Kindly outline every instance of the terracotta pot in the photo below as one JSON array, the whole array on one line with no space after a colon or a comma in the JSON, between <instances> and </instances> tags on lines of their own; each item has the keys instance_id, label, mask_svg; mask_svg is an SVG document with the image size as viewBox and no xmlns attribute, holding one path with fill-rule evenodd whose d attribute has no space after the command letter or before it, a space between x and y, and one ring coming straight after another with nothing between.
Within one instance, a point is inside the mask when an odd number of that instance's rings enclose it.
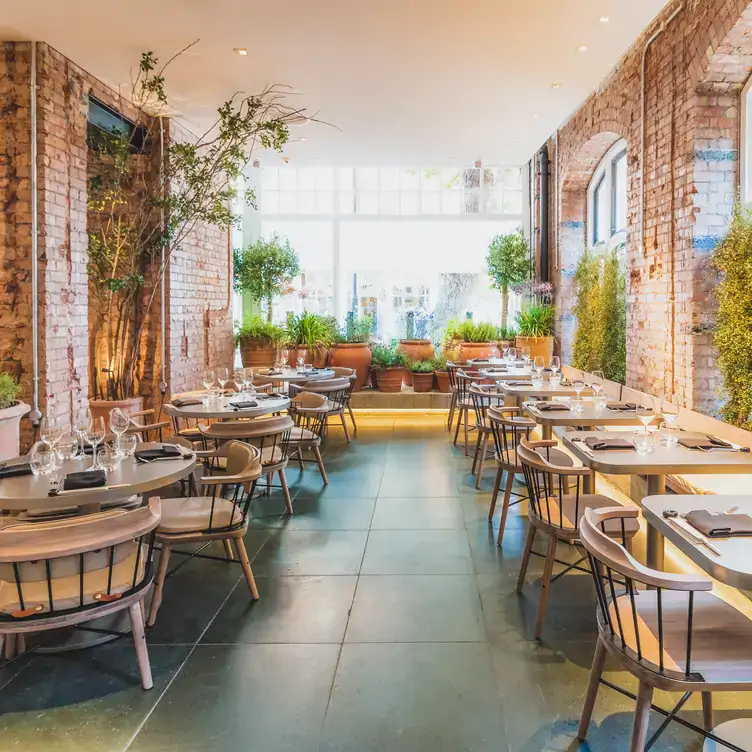
<instances>
[{"instance_id":1,"label":"terracotta pot","mask_svg":"<svg viewBox=\"0 0 752 752\"><path fill-rule=\"evenodd\" d=\"M329 354L329 350L325 348L317 348L313 350L313 360L312 357L312 351L304 347L297 348L293 347L288 347L288 364L292 366L297 365L298 350L305 350L306 354L305 362L313 364L317 368L322 368L326 366Z\"/></svg>"},{"instance_id":2,"label":"terracotta pot","mask_svg":"<svg viewBox=\"0 0 752 752\"><path fill-rule=\"evenodd\" d=\"M378 373L380 369L370 369L370 384L372 389L377 390L378 388Z\"/></svg>"},{"instance_id":3,"label":"terracotta pot","mask_svg":"<svg viewBox=\"0 0 752 752\"><path fill-rule=\"evenodd\" d=\"M434 373L412 373L413 386L414 392L418 393L429 392L432 390L434 381Z\"/></svg>"},{"instance_id":4,"label":"terracotta pot","mask_svg":"<svg viewBox=\"0 0 752 752\"><path fill-rule=\"evenodd\" d=\"M138 412L143 410L143 397L139 396L123 400L89 400L89 408L93 418L102 417L104 420L106 430L109 430L109 414L111 410L117 407L124 409L127 413Z\"/></svg>"},{"instance_id":5,"label":"terracotta pot","mask_svg":"<svg viewBox=\"0 0 752 752\"><path fill-rule=\"evenodd\" d=\"M482 359L490 357L493 349L496 347L496 343L490 342L480 343L460 342L459 360L463 362L475 359Z\"/></svg>"},{"instance_id":6,"label":"terracotta pot","mask_svg":"<svg viewBox=\"0 0 752 752\"><path fill-rule=\"evenodd\" d=\"M377 371L377 387L380 392L396 393L401 391L405 368L400 367L381 369Z\"/></svg>"},{"instance_id":7,"label":"terracotta pot","mask_svg":"<svg viewBox=\"0 0 752 752\"><path fill-rule=\"evenodd\" d=\"M544 364L548 368L554 349L554 337L526 337L518 336L516 339L516 347L519 355L522 347L530 347L530 355L533 360L537 356L543 356Z\"/></svg>"},{"instance_id":8,"label":"terracotta pot","mask_svg":"<svg viewBox=\"0 0 752 752\"><path fill-rule=\"evenodd\" d=\"M277 347L268 343L250 339L240 341L239 345L243 367L249 367L253 368L273 366L276 357Z\"/></svg>"},{"instance_id":9,"label":"terracotta pot","mask_svg":"<svg viewBox=\"0 0 752 752\"><path fill-rule=\"evenodd\" d=\"M20 453L20 419L29 412L31 408L28 404L22 402L18 402L9 408L0 409L0 461L4 461L10 459L18 457Z\"/></svg>"},{"instance_id":10,"label":"terracotta pot","mask_svg":"<svg viewBox=\"0 0 752 752\"><path fill-rule=\"evenodd\" d=\"M354 387L354 391L361 391L368 382L369 372L372 356L371 351L367 343L341 343L333 345L329 353L329 365L337 367L346 367L355 370L356 376Z\"/></svg>"},{"instance_id":11,"label":"terracotta pot","mask_svg":"<svg viewBox=\"0 0 752 752\"><path fill-rule=\"evenodd\" d=\"M449 374L447 371L436 371L435 374L437 386L438 391L442 393L451 393Z\"/></svg>"},{"instance_id":12,"label":"terracotta pot","mask_svg":"<svg viewBox=\"0 0 752 752\"><path fill-rule=\"evenodd\" d=\"M430 340L409 340L405 339L399 341L398 349L406 355L410 361L416 361L431 360L434 356L434 349ZM412 386L412 374L408 369L403 379L403 383L408 386Z\"/></svg>"}]
</instances>

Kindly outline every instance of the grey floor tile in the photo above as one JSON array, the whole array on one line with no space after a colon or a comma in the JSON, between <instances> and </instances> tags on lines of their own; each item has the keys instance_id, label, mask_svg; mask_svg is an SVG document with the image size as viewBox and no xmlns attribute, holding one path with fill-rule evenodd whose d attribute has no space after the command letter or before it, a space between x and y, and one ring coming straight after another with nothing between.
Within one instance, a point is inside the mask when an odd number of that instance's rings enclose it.
<instances>
[{"instance_id":1,"label":"grey floor tile","mask_svg":"<svg viewBox=\"0 0 752 752\"><path fill-rule=\"evenodd\" d=\"M458 498L451 497L437 498L423 498L417 497L401 498L381 497L377 503L371 526L371 530L388 530L411 529L419 530L438 529L446 529L459 530L464 529L465 525L462 507Z\"/></svg>"},{"instance_id":2,"label":"grey floor tile","mask_svg":"<svg viewBox=\"0 0 752 752\"><path fill-rule=\"evenodd\" d=\"M395 576L360 576L346 637L347 641L362 642L469 642L486 641L476 581L472 575L399 575Z\"/></svg>"},{"instance_id":3,"label":"grey floor tile","mask_svg":"<svg viewBox=\"0 0 752 752\"><path fill-rule=\"evenodd\" d=\"M446 465L437 465L433 467L422 467L418 462L401 464L391 463L387 464L379 490L378 497L458 497L457 475Z\"/></svg>"},{"instance_id":4,"label":"grey floor tile","mask_svg":"<svg viewBox=\"0 0 752 752\"><path fill-rule=\"evenodd\" d=\"M220 612L203 638L202 643L339 643L343 640L357 580L355 576L334 576L330 577L294 577L256 578L261 597L256 602L250 601L247 589L243 586L237 588Z\"/></svg>"},{"instance_id":5,"label":"grey floor tile","mask_svg":"<svg viewBox=\"0 0 752 752\"><path fill-rule=\"evenodd\" d=\"M466 534L464 530L401 530L375 531L370 532L362 569L362 574L469 574L473 572L473 566Z\"/></svg>"},{"instance_id":6,"label":"grey floor tile","mask_svg":"<svg viewBox=\"0 0 752 752\"><path fill-rule=\"evenodd\" d=\"M479 752L508 750L501 705L495 689L487 646L483 644L346 644L343 648L319 752L367 752L386 750L390 752Z\"/></svg>"},{"instance_id":7,"label":"grey floor tile","mask_svg":"<svg viewBox=\"0 0 752 752\"><path fill-rule=\"evenodd\" d=\"M158 751L193 752L309 752L316 749L317 739L322 726L339 650L337 645L248 645L244 646L199 646L131 746L130 752L154 752Z\"/></svg>"},{"instance_id":8,"label":"grey floor tile","mask_svg":"<svg viewBox=\"0 0 752 752\"><path fill-rule=\"evenodd\" d=\"M293 515L285 515L279 522L278 527L291 531L306 530L368 530L370 526L376 501L375 497L369 498L363 498L348 496L338 497L316 498L303 495L297 495L294 504L295 511Z\"/></svg>"}]
</instances>

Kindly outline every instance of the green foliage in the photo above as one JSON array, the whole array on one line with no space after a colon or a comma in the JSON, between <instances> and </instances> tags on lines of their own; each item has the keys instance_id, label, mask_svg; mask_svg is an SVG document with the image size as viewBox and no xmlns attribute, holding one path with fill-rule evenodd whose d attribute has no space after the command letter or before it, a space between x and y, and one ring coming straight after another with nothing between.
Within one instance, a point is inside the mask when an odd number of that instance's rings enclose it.
<instances>
[{"instance_id":1,"label":"green foliage","mask_svg":"<svg viewBox=\"0 0 752 752\"><path fill-rule=\"evenodd\" d=\"M276 346L284 339L285 333L283 329L266 321L259 316L254 316L246 324L236 330L234 337L235 345L248 340L261 344L266 344Z\"/></svg>"},{"instance_id":2,"label":"green foliage","mask_svg":"<svg viewBox=\"0 0 752 752\"><path fill-rule=\"evenodd\" d=\"M723 377L723 388L726 400L721 409L721 416L725 421L748 430L752 429L752 212L738 204L734 210L732 222L727 235L714 251L712 259L713 268L721 275L715 291L718 307L716 322L713 333L713 339L719 353L717 363Z\"/></svg>"},{"instance_id":3,"label":"green foliage","mask_svg":"<svg viewBox=\"0 0 752 752\"><path fill-rule=\"evenodd\" d=\"M440 354L433 359L433 363L434 371L447 371L448 368L447 363L447 358L445 354Z\"/></svg>"},{"instance_id":4,"label":"green foliage","mask_svg":"<svg viewBox=\"0 0 752 752\"><path fill-rule=\"evenodd\" d=\"M366 315L358 317L352 310L346 315L345 326L336 332L334 341L341 343L366 343L370 341L374 321L372 316Z\"/></svg>"},{"instance_id":5,"label":"green foliage","mask_svg":"<svg viewBox=\"0 0 752 752\"><path fill-rule=\"evenodd\" d=\"M486 259L487 268L491 283L491 288L499 290L502 294L502 325L506 327L508 311L508 295L510 287L523 283L531 276L532 272L530 257L530 249L527 241L520 230L516 232L496 235L490 243Z\"/></svg>"},{"instance_id":6,"label":"green foliage","mask_svg":"<svg viewBox=\"0 0 752 752\"><path fill-rule=\"evenodd\" d=\"M260 239L251 245L241 250L236 249L233 254L233 280L235 292L248 293L253 301L266 304L267 321L271 321L273 297L284 293L292 281L300 272L299 258L290 245L288 240L275 233L269 240Z\"/></svg>"},{"instance_id":7,"label":"green foliage","mask_svg":"<svg viewBox=\"0 0 752 752\"><path fill-rule=\"evenodd\" d=\"M474 343L490 342L498 340L498 328L491 323L485 322L476 323L471 320L467 319L461 322L453 321L448 322L445 338L445 343L463 342Z\"/></svg>"},{"instance_id":8,"label":"green foliage","mask_svg":"<svg viewBox=\"0 0 752 752\"><path fill-rule=\"evenodd\" d=\"M581 258L575 274L576 298L574 313L577 323L573 348L573 367L589 372L602 369L606 378L624 384L626 379L626 279L618 248L603 255L587 250Z\"/></svg>"},{"instance_id":9,"label":"green foliage","mask_svg":"<svg viewBox=\"0 0 752 752\"><path fill-rule=\"evenodd\" d=\"M0 409L5 409L14 406L17 402L21 392L21 387L13 378L9 373L0 372Z\"/></svg>"},{"instance_id":10,"label":"green foliage","mask_svg":"<svg viewBox=\"0 0 752 752\"><path fill-rule=\"evenodd\" d=\"M290 346L299 347L304 347L311 352L327 348L332 344L332 328L328 318L314 313L304 312L297 317L294 313L288 312L285 330L286 340Z\"/></svg>"},{"instance_id":11,"label":"green foliage","mask_svg":"<svg viewBox=\"0 0 752 752\"><path fill-rule=\"evenodd\" d=\"M400 367L407 367L409 362L407 357L402 351L398 349L398 342L393 341L388 345L378 343L372 346L372 368L377 369Z\"/></svg>"},{"instance_id":12,"label":"green foliage","mask_svg":"<svg viewBox=\"0 0 752 752\"><path fill-rule=\"evenodd\" d=\"M539 337L552 336L554 332L555 320L555 307L547 303L531 303L518 312L515 318L519 336L528 337Z\"/></svg>"},{"instance_id":13,"label":"green foliage","mask_svg":"<svg viewBox=\"0 0 752 752\"><path fill-rule=\"evenodd\" d=\"M498 339L501 340L514 341L517 334L516 328L512 325L507 325L505 326L500 326L498 330Z\"/></svg>"},{"instance_id":14,"label":"green foliage","mask_svg":"<svg viewBox=\"0 0 752 752\"><path fill-rule=\"evenodd\" d=\"M410 369L412 373L433 373L436 369L434 360L424 360L420 361L415 361L410 364Z\"/></svg>"}]
</instances>

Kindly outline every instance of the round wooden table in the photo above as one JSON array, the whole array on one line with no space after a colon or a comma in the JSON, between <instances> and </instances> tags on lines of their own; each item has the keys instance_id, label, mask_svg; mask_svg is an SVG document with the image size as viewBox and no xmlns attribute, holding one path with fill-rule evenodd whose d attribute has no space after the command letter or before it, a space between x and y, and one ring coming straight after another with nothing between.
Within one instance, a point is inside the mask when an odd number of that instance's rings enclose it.
<instances>
[{"instance_id":1,"label":"round wooden table","mask_svg":"<svg viewBox=\"0 0 752 752\"><path fill-rule=\"evenodd\" d=\"M164 405L164 412L171 417L181 419L224 419L254 418L279 412L287 408L291 400L286 396L268 399L263 396L243 397L239 394L233 394L222 399L212 400L203 404L178 406L168 403ZM230 405L243 401L256 401L259 407L235 410ZM202 398L197 394L181 395L185 398L189 397Z\"/></svg>"},{"instance_id":2,"label":"round wooden table","mask_svg":"<svg viewBox=\"0 0 752 752\"><path fill-rule=\"evenodd\" d=\"M288 383L303 383L311 381L331 379L335 378L335 372L327 368L320 369L307 373L298 372L296 368L287 368L277 371L271 368L271 372L265 369L256 371L256 375L276 381Z\"/></svg>"}]
</instances>

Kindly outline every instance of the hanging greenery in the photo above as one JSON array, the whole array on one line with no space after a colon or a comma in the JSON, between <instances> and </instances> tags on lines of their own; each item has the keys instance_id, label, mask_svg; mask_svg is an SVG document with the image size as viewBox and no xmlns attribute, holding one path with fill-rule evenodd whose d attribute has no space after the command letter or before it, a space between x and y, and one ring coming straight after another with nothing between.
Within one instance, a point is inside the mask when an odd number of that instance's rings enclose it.
<instances>
[{"instance_id":1,"label":"hanging greenery","mask_svg":"<svg viewBox=\"0 0 752 752\"><path fill-rule=\"evenodd\" d=\"M602 254L591 251L585 251L578 264L575 275L576 301L574 307L574 314L577 321L573 349L573 366L584 371L603 370L605 378L625 384L626 376L626 278L621 254L624 245Z\"/></svg>"},{"instance_id":2,"label":"hanging greenery","mask_svg":"<svg viewBox=\"0 0 752 752\"><path fill-rule=\"evenodd\" d=\"M721 276L715 292L718 305L717 317L713 335L715 345L718 349L718 365L723 377L723 388L725 399L721 412L723 420L746 429L752 429L752 212L738 204L734 210L732 222L726 237L714 250L712 264Z\"/></svg>"}]
</instances>

